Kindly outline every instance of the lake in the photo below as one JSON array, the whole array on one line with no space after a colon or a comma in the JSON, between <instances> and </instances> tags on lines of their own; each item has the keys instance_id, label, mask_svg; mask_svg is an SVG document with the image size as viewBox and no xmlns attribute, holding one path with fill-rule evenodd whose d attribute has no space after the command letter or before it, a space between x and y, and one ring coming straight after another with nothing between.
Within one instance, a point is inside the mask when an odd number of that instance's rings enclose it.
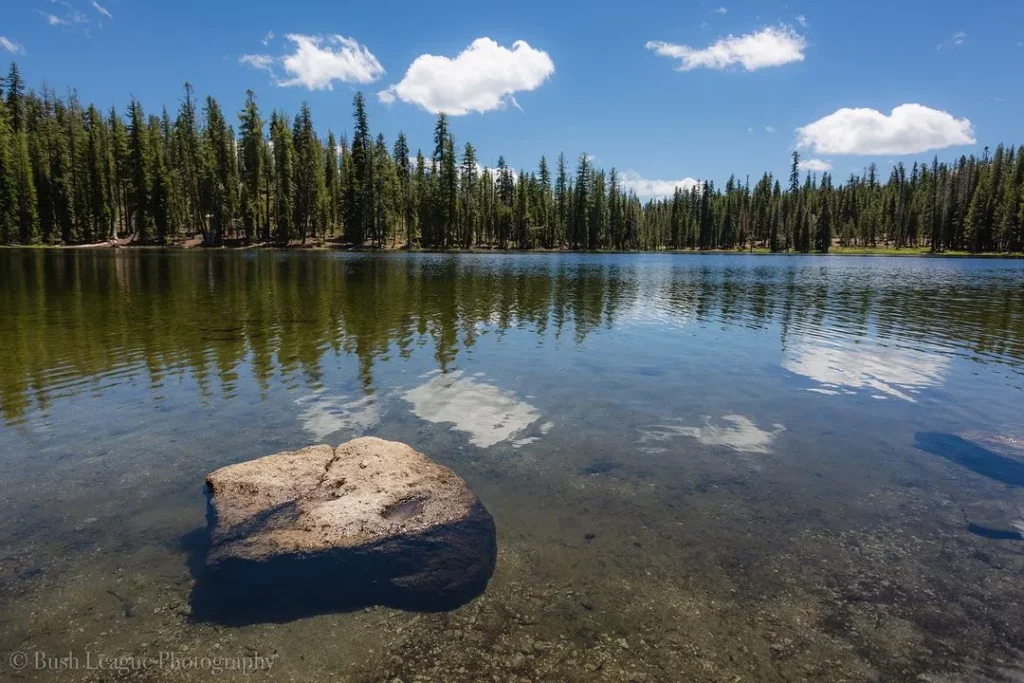
<instances>
[{"instance_id":1,"label":"lake","mask_svg":"<svg viewBox=\"0 0 1024 683\"><path fill-rule=\"evenodd\" d=\"M1024 260L669 254L364 254L269 251L4 251L0 252L0 677L5 680L204 681L212 673L249 680L326 681L1020 681L1024 672ZM452 612L417 613L382 607L241 626L195 621L190 606L196 535L205 525L204 475L220 466L317 443L336 445L360 434L404 441L463 476L491 512L498 529L498 566L485 594ZM262 662L255 671L209 670L215 656ZM27 665L15 672L8 653L25 653Z\"/></svg>"}]
</instances>

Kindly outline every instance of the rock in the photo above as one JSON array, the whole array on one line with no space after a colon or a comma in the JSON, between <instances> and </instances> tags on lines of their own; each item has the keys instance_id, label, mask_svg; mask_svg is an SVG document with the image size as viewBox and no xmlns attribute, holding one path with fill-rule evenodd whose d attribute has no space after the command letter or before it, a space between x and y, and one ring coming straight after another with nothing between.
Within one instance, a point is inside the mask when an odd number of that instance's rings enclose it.
<instances>
[{"instance_id":1,"label":"rock","mask_svg":"<svg viewBox=\"0 0 1024 683\"><path fill-rule=\"evenodd\" d=\"M273 455L223 468L207 476L209 544L203 577L205 597L266 613L279 609L298 617L310 612L297 606L305 604L320 612L379 604L420 609L445 609L462 604L483 591L493 571L497 549L493 518L461 478L407 445L366 436L333 448L323 445ZM253 604L270 600L275 607Z\"/></svg>"}]
</instances>

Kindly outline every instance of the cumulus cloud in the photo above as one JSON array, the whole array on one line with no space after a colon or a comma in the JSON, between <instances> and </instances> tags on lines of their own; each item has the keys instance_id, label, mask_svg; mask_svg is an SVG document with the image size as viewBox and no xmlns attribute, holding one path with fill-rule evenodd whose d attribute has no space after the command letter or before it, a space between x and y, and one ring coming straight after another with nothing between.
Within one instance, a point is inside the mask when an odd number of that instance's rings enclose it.
<instances>
[{"instance_id":1,"label":"cumulus cloud","mask_svg":"<svg viewBox=\"0 0 1024 683\"><path fill-rule=\"evenodd\" d=\"M726 7L722 6L718 7L715 11L715 13L721 14L725 14L729 11Z\"/></svg>"},{"instance_id":2,"label":"cumulus cloud","mask_svg":"<svg viewBox=\"0 0 1024 683\"><path fill-rule=\"evenodd\" d=\"M104 7L94 0L90 3L96 11L110 19L113 19L112 14Z\"/></svg>"},{"instance_id":3,"label":"cumulus cloud","mask_svg":"<svg viewBox=\"0 0 1024 683\"><path fill-rule=\"evenodd\" d=\"M239 58L239 63L270 72L276 85L283 87L302 86L312 90L332 90L334 81L365 84L378 80L385 72L379 61L367 48L352 38L339 35L317 36L298 34L287 34L285 38L293 44L294 52L278 57L265 54L246 54ZM287 75L282 78L276 77L274 67L278 63ZM261 42L269 42L274 35L269 31Z\"/></svg>"},{"instance_id":4,"label":"cumulus cloud","mask_svg":"<svg viewBox=\"0 0 1024 683\"><path fill-rule=\"evenodd\" d=\"M947 112L933 109L917 104L904 104L894 108L889 116L871 108L843 108L814 122L797 129L797 145L824 154L866 155L885 154L914 154L956 145L975 144L973 126L967 118L957 119Z\"/></svg>"},{"instance_id":5,"label":"cumulus cloud","mask_svg":"<svg viewBox=\"0 0 1024 683\"><path fill-rule=\"evenodd\" d=\"M282 87L301 85L311 90L331 89L334 79L349 83L370 83L379 79L385 72L379 61L367 48L351 38L335 35L326 38L296 34L289 34L285 37L295 45L295 52L284 57L282 61L285 70L292 78L279 82Z\"/></svg>"},{"instance_id":6,"label":"cumulus cloud","mask_svg":"<svg viewBox=\"0 0 1024 683\"><path fill-rule=\"evenodd\" d=\"M678 59L679 63L675 68L679 71L688 71L700 68L721 70L738 64L748 71L803 61L805 57L806 40L789 25L767 27L755 33L738 36L729 35L702 49L659 41L648 41L645 46L660 56Z\"/></svg>"},{"instance_id":7,"label":"cumulus cloud","mask_svg":"<svg viewBox=\"0 0 1024 683\"><path fill-rule=\"evenodd\" d=\"M271 40L275 37L274 31L268 31L265 35L261 42L264 46L268 45Z\"/></svg>"},{"instance_id":8,"label":"cumulus cloud","mask_svg":"<svg viewBox=\"0 0 1024 683\"><path fill-rule=\"evenodd\" d=\"M24 54L25 50L22 45L4 36L0 36L0 46L10 53L15 54Z\"/></svg>"},{"instance_id":9,"label":"cumulus cloud","mask_svg":"<svg viewBox=\"0 0 1024 683\"><path fill-rule=\"evenodd\" d=\"M819 159L808 159L799 161L799 168L802 170L814 172L824 172L831 171L833 167L831 163L827 161Z\"/></svg>"},{"instance_id":10,"label":"cumulus cloud","mask_svg":"<svg viewBox=\"0 0 1024 683\"><path fill-rule=\"evenodd\" d=\"M633 191L638 197L649 198L661 198L673 195L677 187L686 192L700 184L698 180L688 177L678 180L661 180L644 178L634 171L625 171L620 176L620 182L624 189Z\"/></svg>"},{"instance_id":11,"label":"cumulus cloud","mask_svg":"<svg viewBox=\"0 0 1024 683\"><path fill-rule=\"evenodd\" d=\"M483 37L478 39L454 58L427 54L420 55L411 63L401 82L377 94L381 102L392 103L397 99L419 106L432 113L444 112L457 116L474 112L483 113L502 108L510 104L518 106L513 93L537 89L555 72L554 64L547 52L531 47L526 41L515 41L510 49L500 45L490 38Z\"/></svg>"},{"instance_id":12,"label":"cumulus cloud","mask_svg":"<svg viewBox=\"0 0 1024 683\"><path fill-rule=\"evenodd\" d=\"M765 131L770 134L772 134L776 132L776 128L774 126L770 125L766 125L765 127Z\"/></svg>"},{"instance_id":13,"label":"cumulus cloud","mask_svg":"<svg viewBox=\"0 0 1024 683\"><path fill-rule=\"evenodd\" d=\"M805 15L801 14L796 16L796 20L798 24L802 27L806 28L808 25L808 23Z\"/></svg>"}]
</instances>

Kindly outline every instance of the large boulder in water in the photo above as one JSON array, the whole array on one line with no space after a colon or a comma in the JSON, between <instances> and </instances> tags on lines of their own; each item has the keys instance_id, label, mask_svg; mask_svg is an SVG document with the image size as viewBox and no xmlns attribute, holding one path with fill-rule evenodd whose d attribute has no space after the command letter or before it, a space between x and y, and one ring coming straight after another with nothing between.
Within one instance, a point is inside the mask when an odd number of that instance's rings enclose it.
<instances>
[{"instance_id":1,"label":"large boulder in water","mask_svg":"<svg viewBox=\"0 0 1024 683\"><path fill-rule=\"evenodd\" d=\"M497 559L495 529L492 517L460 477L405 444L365 436L333 448L323 445L273 455L219 469L207 476L209 545L192 604L203 618L201 601L216 602L214 618L232 620L231 610L251 615L240 620L291 618L305 614L379 603L417 609L443 609L459 605L484 591Z\"/></svg>"}]
</instances>

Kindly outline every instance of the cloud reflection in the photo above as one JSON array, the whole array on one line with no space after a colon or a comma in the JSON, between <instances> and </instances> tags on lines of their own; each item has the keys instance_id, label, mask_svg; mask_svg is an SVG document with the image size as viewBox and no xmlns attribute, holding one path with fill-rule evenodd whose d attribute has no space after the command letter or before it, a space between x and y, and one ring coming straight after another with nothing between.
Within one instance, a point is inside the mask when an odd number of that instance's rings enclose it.
<instances>
[{"instance_id":1,"label":"cloud reflection","mask_svg":"<svg viewBox=\"0 0 1024 683\"><path fill-rule=\"evenodd\" d=\"M463 371L454 371L446 374L435 374L428 382L405 393L402 397L412 405L412 412L419 418L434 423L453 423L453 430L469 433L472 444L482 448L490 447L515 436L540 418L540 413L534 406L518 399L515 394L486 383L475 377L464 376ZM522 438L516 445L526 445L531 442Z\"/></svg>"},{"instance_id":2,"label":"cloud reflection","mask_svg":"<svg viewBox=\"0 0 1024 683\"><path fill-rule=\"evenodd\" d=\"M856 344L846 342L802 341L785 350L782 366L791 372L810 378L822 385L808 390L826 394L853 393L857 390L872 390L876 398L892 397L915 403L913 395L923 388L941 385L949 369L950 361L948 357L932 352L882 346L873 341Z\"/></svg>"},{"instance_id":3,"label":"cloud reflection","mask_svg":"<svg viewBox=\"0 0 1024 683\"><path fill-rule=\"evenodd\" d=\"M770 453L773 442L786 428L780 424L774 424L772 431L761 430L751 419L741 415L726 415L721 418L723 425L715 424L710 416L704 416L704 425L699 427L671 425L654 425L643 432L640 443L664 442L680 437L694 438L708 446L721 446L745 453ZM665 450L657 447L647 447L645 452L661 452Z\"/></svg>"},{"instance_id":4,"label":"cloud reflection","mask_svg":"<svg viewBox=\"0 0 1024 683\"><path fill-rule=\"evenodd\" d=\"M346 395L335 396L327 394L326 390L320 390L296 400L296 404L301 408L298 417L304 429L317 440L322 440L329 435L346 430L362 434L379 423L381 416L380 406L375 402L374 397L369 395L353 400Z\"/></svg>"}]
</instances>

